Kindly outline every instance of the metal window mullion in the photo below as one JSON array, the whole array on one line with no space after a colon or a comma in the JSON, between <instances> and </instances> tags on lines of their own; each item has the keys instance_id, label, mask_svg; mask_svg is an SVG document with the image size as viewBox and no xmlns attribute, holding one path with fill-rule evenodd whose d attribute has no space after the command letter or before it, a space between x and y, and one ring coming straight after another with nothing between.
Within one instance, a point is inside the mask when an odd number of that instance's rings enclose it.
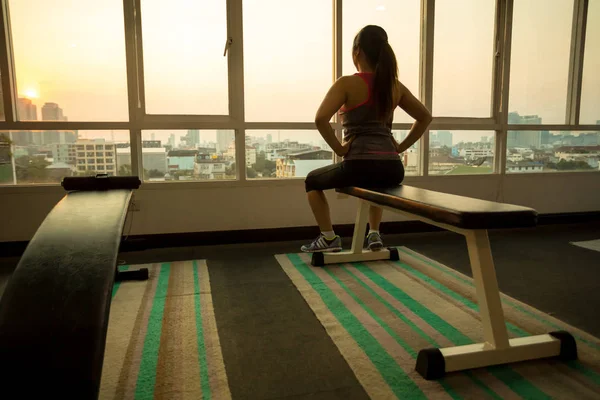
<instances>
[{"instance_id":1,"label":"metal window mullion","mask_svg":"<svg viewBox=\"0 0 600 400\"><path fill-rule=\"evenodd\" d=\"M501 72L498 90L498 107L496 117L500 127L496 133L496 141L495 148L496 158L494 167L497 172L502 175L506 174L507 141L508 125L508 115L510 80L511 50L512 44L513 0L499 0L502 4L503 14L502 27L501 48L502 50L500 54Z\"/></svg>"},{"instance_id":2,"label":"metal window mullion","mask_svg":"<svg viewBox=\"0 0 600 400\"><path fill-rule=\"evenodd\" d=\"M433 112L432 105L433 73L434 37L434 26L435 0L421 0L421 20L420 47L420 64L419 91L420 99L427 108ZM429 135L430 129L427 129L420 140L420 169L423 175L427 177L429 170Z\"/></svg>"},{"instance_id":3,"label":"metal window mullion","mask_svg":"<svg viewBox=\"0 0 600 400\"><path fill-rule=\"evenodd\" d=\"M5 121L12 122L17 120L16 93L16 82L13 56L12 41L8 0L0 0L0 59L1 85L3 98Z\"/></svg>"},{"instance_id":4,"label":"metal window mullion","mask_svg":"<svg viewBox=\"0 0 600 400\"><path fill-rule=\"evenodd\" d=\"M143 73L139 68L141 60L139 58L138 48L141 43L141 37L139 43L137 33L141 28L141 19L139 14L140 0L124 0L123 2L126 55L127 86L128 90L129 123L131 162L131 173L143 179L143 172L141 148L141 128L140 130L142 112L140 108L143 101L140 89L140 82L143 81Z\"/></svg>"},{"instance_id":5,"label":"metal window mullion","mask_svg":"<svg viewBox=\"0 0 600 400\"><path fill-rule=\"evenodd\" d=\"M569 67L565 123L575 125L579 124L579 117L583 72L583 66L587 17L587 13L589 2L588 0L575 0L574 3L572 25Z\"/></svg>"},{"instance_id":6,"label":"metal window mullion","mask_svg":"<svg viewBox=\"0 0 600 400\"><path fill-rule=\"evenodd\" d=\"M343 32L342 26L343 22L343 0L332 0L333 13L332 34L333 41L332 52L333 58L332 69L332 84L343 75ZM343 140L343 130L340 125L339 116L337 112L334 116L334 123L332 124L335 130L336 137L341 141ZM343 160L334 153L332 155L334 164L340 162Z\"/></svg>"},{"instance_id":7,"label":"metal window mullion","mask_svg":"<svg viewBox=\"0 0 600 400\"><path fill-rule=\"evenodd\" d=\"M243 36L243 5L241 0L227 0L227 36L226 40L232 39L232 43L227 52L228 62L228 79L229 111L231 119L237 122L235 129L235 149L236 175L238 181L246 181L246 143L245 138L246 134L244 125L245 117L244 88Z\"/></svg>"}]
</instances>

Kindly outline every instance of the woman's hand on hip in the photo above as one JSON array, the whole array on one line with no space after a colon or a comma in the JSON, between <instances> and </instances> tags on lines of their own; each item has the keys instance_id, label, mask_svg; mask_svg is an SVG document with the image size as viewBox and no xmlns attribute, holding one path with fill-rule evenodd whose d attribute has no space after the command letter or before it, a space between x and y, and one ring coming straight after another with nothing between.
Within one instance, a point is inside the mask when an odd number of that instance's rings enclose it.
<instances>
[{"instance_id":1,"label":"woman's hand on hip","mask_svg":"<svg viewBox=\"0 0 600 400\"><path fill-rule=\"evenodd\" d=\"M348 141L346 141L342 144L340 148L336 153L339 157L343 157L346 156L349 151L351 147L351 145L354 140L354 138L353 138Z\"/></svg>"}]
</instances>

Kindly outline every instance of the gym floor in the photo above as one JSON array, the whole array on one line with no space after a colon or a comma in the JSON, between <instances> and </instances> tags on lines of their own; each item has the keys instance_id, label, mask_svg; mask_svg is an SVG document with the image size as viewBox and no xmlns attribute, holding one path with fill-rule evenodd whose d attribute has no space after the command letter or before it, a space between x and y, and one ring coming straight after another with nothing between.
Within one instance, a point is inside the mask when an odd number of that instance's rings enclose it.
<instances>
[{"instance_id":1,"label":"gym floor","mask_svg":"<svg viewBox=\"0 0 600 400\"><path fill-rule=\"evenodd\" d=\"M210 270L212 291L224 360L236 360L226 364L232 398L295 398L362 399L368 397L334 345L273 256L284 253L298 253L302 241L202 247L168 248L122 253L119 259L128 265L198 259L207 259ZM600 304L600 252L573 246L570 242L600 239L600 222L583 224L549 225L529 229L489 232L500 289L504 293L552 315L593 335L600 337L600 321L597 317ZM383 236L386 245L408 247L470 276L469 261L464 237L448 232ZM0 258L0 294L18 262L18 258ZM344 246L349 246L350 238L345 238ZM239 332L244 332L244 338L239 338ZM311 394L306 394L306 388L311 388Z\"/></svg>"}]
</instances>

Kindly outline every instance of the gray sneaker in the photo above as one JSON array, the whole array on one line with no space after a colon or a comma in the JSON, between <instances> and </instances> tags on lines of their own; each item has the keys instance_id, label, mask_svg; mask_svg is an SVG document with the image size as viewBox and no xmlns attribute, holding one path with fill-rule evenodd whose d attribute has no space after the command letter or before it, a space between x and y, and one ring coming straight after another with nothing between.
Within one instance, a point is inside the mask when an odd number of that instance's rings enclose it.
<instances>
[{"instance_id":1,"label":"gray sneaker","mask_svg":"<svg viewBox=\"0 0 600 400\"><path fill-rule=\"evenodd\" d=\"M380 234L375 232L371 232L367 237L367 248L372 251L380 251L383 247L383 243Z\"/></svg>"},{"instance_id":2,"label":"gray sneaker","mask_svg":"<svg viewBox=\"0 0 600 400\"><path fill-rule=\"evenodd\" d=\"M300 249L304 252L311 252L309 253L318 252L338 252L342 250L342 244L340 236L336 235L333 239L329 240L325 238L321 233L315 240L308 245L303 245Z\"/></svg>"}]
</instances>

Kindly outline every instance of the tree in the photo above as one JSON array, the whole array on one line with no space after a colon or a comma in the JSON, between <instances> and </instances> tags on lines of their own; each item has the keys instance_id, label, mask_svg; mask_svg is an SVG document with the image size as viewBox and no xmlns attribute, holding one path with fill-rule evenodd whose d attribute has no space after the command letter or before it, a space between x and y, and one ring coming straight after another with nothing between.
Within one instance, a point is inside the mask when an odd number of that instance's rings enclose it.
<instances>
[{"instance_id":1,"label":"tree","mask_svg":"<svg viewBox=\"0 0 600 400\"><path fill-rule=\"evenodd\" d=\"M151 178L160 178L164 177L165 174L164 173L159 171L155 169L152 169L148 171L148 176Z\"/></svg>"},{"instance_id":2,"label":"tree","mask_svg":"<svg viewBox=\"0 0 600 400\"><path fill-rule=\"evenodd\" d=\"M276 170L276 163L273 161L267 160L264 152L260 152L257 156L257 160L255 164L251 165L254 171L261 171L264 176L271 176Z\"/></svg>"},{"instance_id":3,"label":"tree","mask_svg":"<svg viewBox=\"0 0 600 400\"><path fill-rule=\"evenodd\" d=\"M48 171L46 168L50 163L41 157L22 156L15 159L15 165L16 173L18 182L46 182L48 179Z\"/></svg>"}]
</instances>

